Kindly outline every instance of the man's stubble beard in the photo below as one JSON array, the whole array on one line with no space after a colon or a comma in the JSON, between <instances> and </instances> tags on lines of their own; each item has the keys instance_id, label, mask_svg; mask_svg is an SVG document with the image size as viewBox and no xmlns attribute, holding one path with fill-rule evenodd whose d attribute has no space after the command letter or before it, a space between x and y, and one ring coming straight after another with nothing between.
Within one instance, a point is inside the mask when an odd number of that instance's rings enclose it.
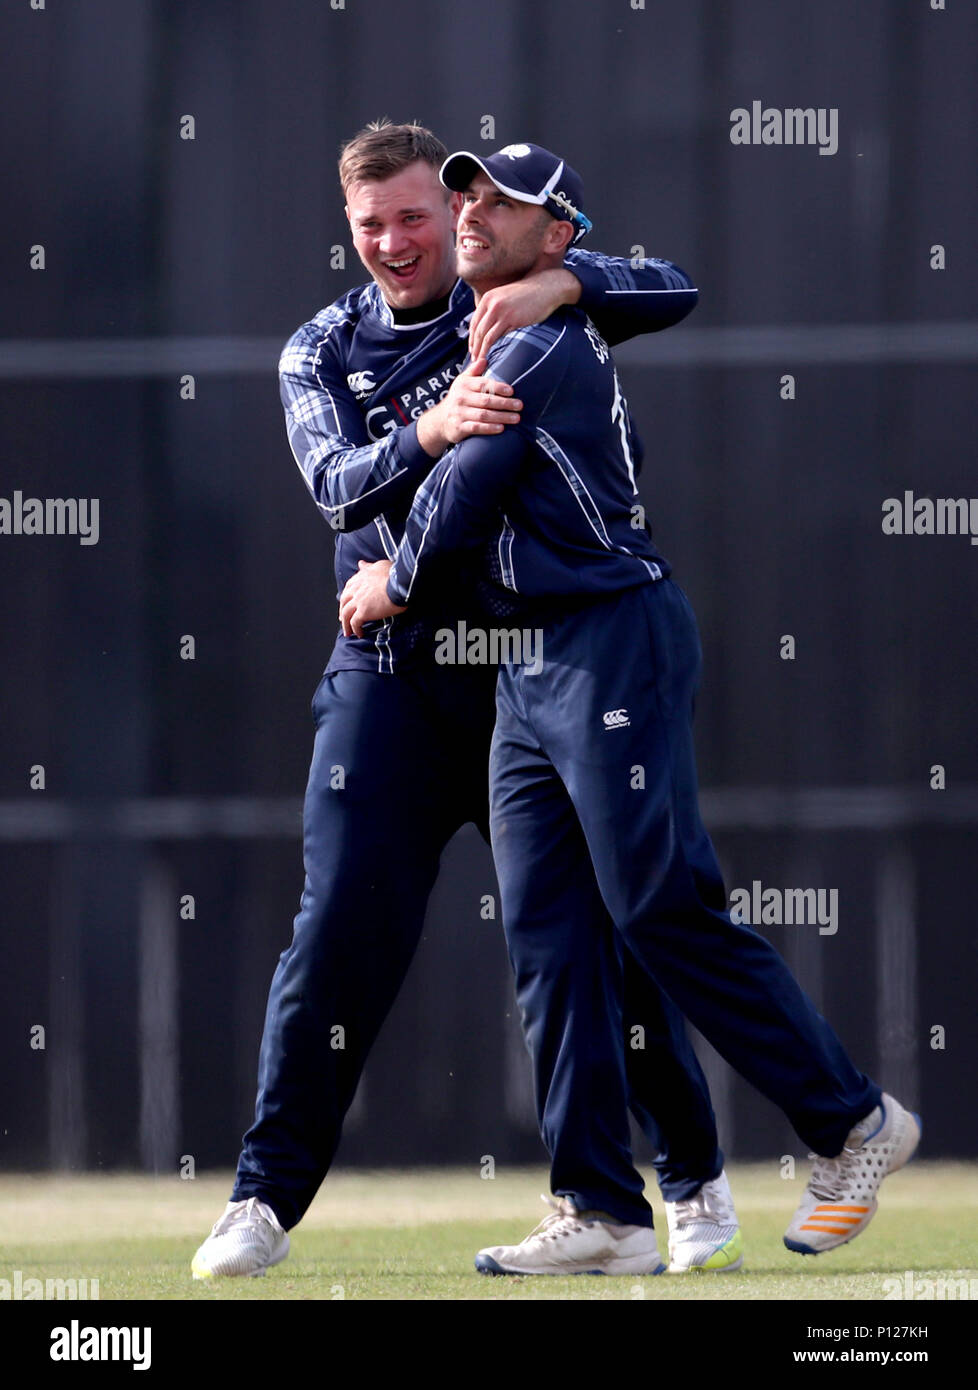
<instances>
[{"instance_id":1,"label":"man's stubble beard","mask_svg":"<svg viewBox=\"0 0 978 1390\"><path fill-rule=\"evenodd\" d=\"M492 263L484 263L471 268L471 278L463 272L461 258L456 259L456 267L459 275L473 290L477 295L495 286L514 282L523 279L532 272L539 258L542 239L538 233L532 232L522 238L497 259L494 247Z\"/></svg>"}]
</instances>

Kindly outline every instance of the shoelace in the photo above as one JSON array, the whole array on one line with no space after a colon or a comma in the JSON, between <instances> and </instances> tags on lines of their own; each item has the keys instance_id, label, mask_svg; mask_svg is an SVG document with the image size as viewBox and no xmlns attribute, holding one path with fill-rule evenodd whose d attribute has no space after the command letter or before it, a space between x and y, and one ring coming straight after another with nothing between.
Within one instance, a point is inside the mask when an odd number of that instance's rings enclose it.
<instances>
[{"instance_id":1,"label":"shoelace","mask_svg":"<svg viewBox=\"0 0 978 1390\"><path fill-rule=\"evenodd\" d=\"M813 1162L812 1174L809 1183L809 1189L812 1195L823 1201L838 1201L847 1189L846 1174L850 1165L846 1161L855 1152L845 1149L842 1154L833 1160L816 1155L811 1155Z\"/></svg>"},{"instance_id":2,"label":"shoelace","mask_svg":"<svg viewBox=\"0 0 978 1390\"><path fill-rule=\"evenodd\" d=\"M236 1204L234 1209L225 1213L214 1226L212 1230L213 1235L225 1234L235 1225L254 1216L263 1221L266 1220L261 1212L255 1212L255 1208L260 1199L256 1197L251 1197L243 1204Z\"/></svg>"},{"instance_id":3,"label":"shoelace","mask_svg":"<svg viewBox=\"0 0 978 1390\"><path fill-rule=\"evenodd\" d=\"M823 1201L839 1201L851 1187L850 1176L854 1167L853 1160L857 1151L846 1148L841 1155L833 1159L828 1159L821 1156L813 1156L813 1167L809 1188L812 1194Z\"/></svg>"},{"instance_id":4,"label":"shoelace","mask_svg":"<svg viewBox=\"0 0 978 1390\"><path fill-rule=\"evenodd\" d=\"M556 1200L546 1194L541 1194L541 1199L553 1209L521 1243L525 1245L534 1239L549 1240L557 1240L563 1236L583 1229L577 1210L569 1200L563 1198Z\"/></svg>"},{"instance_id":5,"label":"shoelace","mask_svg":"<svg viewBox=\"0 0 978 1390\"><path fill-rule=\"evenodd\" d=\"M836 1201L846 1194L851 1185L851 1179L860 1156L873 1151L873 1140L878 1138L879 1130L874 1129L869 1138L864 1137L861 1144L855 1147L845 1146L841 1154L834 1158L828 1158L812 1154L813 1166L809 1187L812 1194L823 1201ZM861 1128L875 1122L875 1113L862 1122Z\"/></svg>"},{"instance_id":6,"label":"shoelace","mask_svg":"<svg viewBox=\"0 0 978 1390\"><path fill-rule=\"evenodd\" d=\"M813 1170L809 1185L810 1192L820 1200L827 1201L838 1201L851 1190L858 1158L863 1149L852 1149L845 1147L842 1154L832 1159L813 1155Z\"/></svg>"}]
</instances>

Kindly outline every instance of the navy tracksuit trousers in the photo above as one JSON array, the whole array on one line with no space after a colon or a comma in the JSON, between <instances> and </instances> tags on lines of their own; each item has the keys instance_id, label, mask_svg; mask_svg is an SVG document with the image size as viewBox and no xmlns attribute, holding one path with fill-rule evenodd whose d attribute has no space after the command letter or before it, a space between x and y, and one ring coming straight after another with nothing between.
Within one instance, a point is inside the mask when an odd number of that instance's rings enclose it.
<instances>
[{"instance_id":1,"label":"navy tracksuit trousers","mask_svg":"<svg viewBox=\"0 0 978 1390\"><path fill-rule=\"evenodd\" d=\"M552 1158L552 1188L582 1209L603 1209L629 1224L648 1220L628 1143L626 1063L634 1059L617 1000L615 933L723 1057L784 1112L805 1144L826 1157L840 1153L849 1130L879 1102L880 1089L854 1068L837 1037L797 984L781 957L751 926L732 923L716 855L699 815L691 722L702 657L694 615L682 589L667 578L568 610L542 625L542 670L513 665L501 668L490 765L492 842L507 937L535 1079L541 1131ZM608 915L594 910L598 893Z\"/></svg>"},{"instance_id":2,"label":"navy tracksuit trousers","mask_svg":"<svg viewBox=\"0 0 978 1390\"><path fill-rule=\"evenodd\" d=\"M271 985L261 1046L255 1122L244 1138L232 1200L255 1196L269 1203L286 1229L299 1222L330 1167L367 1055L404 979L418 942L442 850L459 827L472 819L488 838L488 765L497 671L492 667L434 666L394 675L341 670L325 674L313 701L316 736L304 807L305 886L291 944L281 957ZM656 1165L663 1194L672 1201L691 1195L723 1167L708 1089L677 1009L632 960L624 970L628 1007L646 1030L646 1048L630 1052L628 1079L635 1095L631 1106L659 1153ZM621 1028L621 1005L613 979L620 966L607 913L592 878L585 876L573 910L609 948L607 967L595 982L609 1015L596 1015L604 1049L609 1016Z\"/></svg>"}]
</instances>

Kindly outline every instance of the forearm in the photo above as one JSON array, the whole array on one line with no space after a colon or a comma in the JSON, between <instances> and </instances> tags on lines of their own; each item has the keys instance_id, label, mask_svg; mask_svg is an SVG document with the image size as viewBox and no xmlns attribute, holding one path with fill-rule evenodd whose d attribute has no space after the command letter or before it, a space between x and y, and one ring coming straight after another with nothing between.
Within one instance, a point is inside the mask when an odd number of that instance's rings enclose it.
<instances>
[{"instance_id":1,"label":"forearm","mask_svg":"<svg viewBox=\"0 0 978 1390\"><path fill-rule=\"evenodd\" d=\"M416 432L417 442L431 460L438 460L450 445L446 431L447 427L443 402L422 414L416 423Z\"/></svg>"},{"instance_id":2,"label":"forearm","mask_svg":"<svg viewBox=\"0 0 978 1390\"><path fill-rule=\"evenodd\" d=\"M512 487L527 456L527 444L518 431L512 429L499 436L466 440L442 459L419 490L405 524L404 534L390 573L386 593L398 605L407 605L425 586L429 574L446 557L481 546L494 529L503 495Z\"/></svg>"},{"instance_id":3,"label":"forearm","mask_svg":"<svg viewBox=\"0 0 978 1390\"><path fill-rule=\"evenodd\" d=\"M356 446L343 436L313 434L299 426L287 415L287 426L293 454L309 490L324 517L334 530L354 530L367 524L388 507L400 503L413 494L431 468L432 460L419 444L414 425L404 427L378 443Z\"/></svg>"},{"instance_id":4,"label":"forearm","mask_svg":"<svg viewBox=\"0 0 978 1390\"><path fill-rule=\"evenodd\" d=\"M640 334L662 330L682 320L692 311L698 301L698 291L687 273L671 262L654 258L631 260L572 250L567 257L566 268L579 278L582 289L578 304L591 317L607 343L613 345Z\"/></svg>"},{"instance_id":5,"label":"forearm","mask_svg":"<svg viewBox=\"0 0 978 1390\"><path fill-rule=\"evenodd\" d=\"M579 303L582 297L583 289L582 281L573 271L566 267L539 272L540 278L552 288L558 307L562 305L572 306Z\"/></svg>"}]
</instances>

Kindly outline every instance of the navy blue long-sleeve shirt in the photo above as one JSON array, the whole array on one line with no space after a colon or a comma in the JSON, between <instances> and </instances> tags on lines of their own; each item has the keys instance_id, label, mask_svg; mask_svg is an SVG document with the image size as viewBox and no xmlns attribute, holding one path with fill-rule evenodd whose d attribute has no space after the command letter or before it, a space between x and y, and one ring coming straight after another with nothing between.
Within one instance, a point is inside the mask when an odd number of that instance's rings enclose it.
<instances>
[{"instance_id":1,"label":"navy blue long-sleeve shirt","mask_svg":"<svg viewBox=\"0 0 978 1390\"><path fill-rule=\"evenodd\" d=\"M304 480L320 512L336 532L335 572L338 593L363 560L394 559L415 492L434 464L417 441L416 419L443 398L465 362L469 319L475 306L470 288L458 280L441 312L426 322L400 323L373 282L349 292L297 330L284 348L280 363L280 384L290 445ZM697 292L686 272L666 261L650 259L638 263L572 250L564 263L582 283L581 305L613 343L638 333L662 330L684 318L696 304ZM460 616L457 600L437 599L437 612L416 601L410 613L369 626L363 638L338 636L328 668L390 672L431 648L430 631Z\"/></svg>"},{"instance_id":2,"label":"navy blue long-sleeve shirt","mask_svg":"<svg viewBox=\"0 0 978 1390\"><path fill-rule=\"evenodd\" d=\"M637 496L635 443L628 412L608 346L589 319L577 309L561 309L542 324L512 332L491 348L487 375L510 383L523 401L520 423L499 435L469 437L444 455L418 490L388 582L389 597L402 606L426 597L440 586L446 557L479 553L483 575L508 594L531 600L599 595L662 579L671 569L650 540Z\"/></svg>"}]
</instances>

